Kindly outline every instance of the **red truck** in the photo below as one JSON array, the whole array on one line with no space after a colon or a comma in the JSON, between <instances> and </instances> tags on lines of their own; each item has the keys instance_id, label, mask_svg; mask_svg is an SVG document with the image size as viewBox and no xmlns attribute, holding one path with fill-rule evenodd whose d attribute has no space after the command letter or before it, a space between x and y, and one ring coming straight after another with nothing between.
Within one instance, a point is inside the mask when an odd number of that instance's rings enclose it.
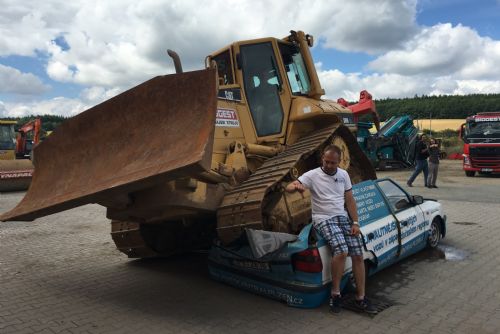
<instances>
[{"instance_id":1,"label":"red truck","mask_svg":"<svg viewBox=\"0 0 500 334\"><path fill-rule=\"evenodd\" d=\"M500 112L486 112L475 115L466 118L466 123L462 124L460 130L460 138L464 141L463 160L463 166L466 176L473 177L476 172L483 173L500 173Z\"/></svg>"}]
</instances>

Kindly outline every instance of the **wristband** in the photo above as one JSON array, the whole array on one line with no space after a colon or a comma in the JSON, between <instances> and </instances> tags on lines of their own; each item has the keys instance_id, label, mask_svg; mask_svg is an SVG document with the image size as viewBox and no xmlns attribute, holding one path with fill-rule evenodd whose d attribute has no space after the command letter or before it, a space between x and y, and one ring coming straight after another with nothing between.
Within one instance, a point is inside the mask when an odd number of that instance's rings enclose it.
<instances>
[{"instance_id":1,"label":"wristband","mask_svg":"<svg viewBox=\"0 0 500 334\"><path fill-rule=\"evenodd\" d=\"M353 221L352 225L358 225L359 227L359 222L357 221Z\"/></svg>"}]
</instances>

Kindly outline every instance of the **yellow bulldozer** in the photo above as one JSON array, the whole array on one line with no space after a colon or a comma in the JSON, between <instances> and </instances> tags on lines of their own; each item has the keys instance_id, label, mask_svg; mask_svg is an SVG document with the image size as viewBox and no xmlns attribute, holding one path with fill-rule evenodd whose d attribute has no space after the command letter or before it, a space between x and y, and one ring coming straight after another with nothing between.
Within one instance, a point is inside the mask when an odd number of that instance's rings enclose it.
<instances>
[{"instance_id":1,"label":"yellow bulldozer","mask_svg":"<svg viewBox=\"0 0 500 334\"><path fill-rule=\"evenodd\" d=\"M15 127L17 123L16 121L4 120L0 120L0 192L24 190L28 189L32 178L33 166L30 160L16 160L16 136Z\"/></svg>"},{"instance_id":2,"label":"yellow bulldozer","mask_svg":"<svg viewBox=\"0 0 500 334\"><path fill-rule=\"evenodd\" d=\"M210 245L215 235L226 245L239 238L246 228L296 233L311 220L310 197L283 192L284 186L306 171L320 165L320 153L326 145L334 143L343 149L341 167L348 171L354 183L376 178L375 172L351 132L355 129L352 112L333 101L321 99L324 94L309 49L313 44L313 37L300 31L292 31L286 38L265 38L235 42L206 57L204 70L183 73L179 57L171 51L177 73L153 78L64 122L46 140L36 147L34 179L26 196L14 209L2 215L1 220L29 220L89 203L97 203L107 208L107 216L111 221L111 235L118 249L131 257L163 256Z\"/></svg>"}]
</instances>

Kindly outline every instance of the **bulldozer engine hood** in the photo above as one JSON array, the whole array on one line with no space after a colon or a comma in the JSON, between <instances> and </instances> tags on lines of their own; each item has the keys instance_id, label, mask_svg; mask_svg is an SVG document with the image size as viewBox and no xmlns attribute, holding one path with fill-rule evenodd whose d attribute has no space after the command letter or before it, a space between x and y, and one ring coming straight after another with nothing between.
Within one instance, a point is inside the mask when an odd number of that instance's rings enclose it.
<instances>
[{"instance_id":1,"label":"bulldozer engine hood","mask_svg":"<svg viewBox=\"0 0 500 334\"><path fill-rule=\"evenodd\" d=\"M316 100L305 97L295 97L292 102L292 110L290 116L290 121L302 121L312 119L317 117L320 115L330 115L334 117L338 117L340 115L347 115L350 120L348 122L352 122L352 112L347 108L333 101L329 100Z\"/></svg>"}]
</instances>

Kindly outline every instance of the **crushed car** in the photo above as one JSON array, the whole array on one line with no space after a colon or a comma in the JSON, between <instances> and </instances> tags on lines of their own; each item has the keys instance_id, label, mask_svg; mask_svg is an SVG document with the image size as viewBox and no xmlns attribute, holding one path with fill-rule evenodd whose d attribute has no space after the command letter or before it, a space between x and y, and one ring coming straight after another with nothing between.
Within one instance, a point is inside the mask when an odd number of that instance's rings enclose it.
<instances>
[{"instance_id":1,"label":"crushed car","mask_svg":"<svg viewBox=\"0 0 500 334\"><path fill-rule=\"evenodd\" d=\"M327 300L330 294L331 278L331 253L326 241L317 233L311 223L303 228L298 235L248 229L241 239L228 246L216 241L209 252L208 263L210 276L218 281L284 302L290 306L305 308L317 307ZM446 233L446 217L440 203L432 199L425 199L421 196L409 194L392 179L384 179L364 181L353 186L353 194L357 204L359 219L364 245L364 257L367 275L371 275L427 247L435 248ZM348 256L341 285L342 290L346 288L352 276L351 263Z\"/></svg>"}]
</instances>

